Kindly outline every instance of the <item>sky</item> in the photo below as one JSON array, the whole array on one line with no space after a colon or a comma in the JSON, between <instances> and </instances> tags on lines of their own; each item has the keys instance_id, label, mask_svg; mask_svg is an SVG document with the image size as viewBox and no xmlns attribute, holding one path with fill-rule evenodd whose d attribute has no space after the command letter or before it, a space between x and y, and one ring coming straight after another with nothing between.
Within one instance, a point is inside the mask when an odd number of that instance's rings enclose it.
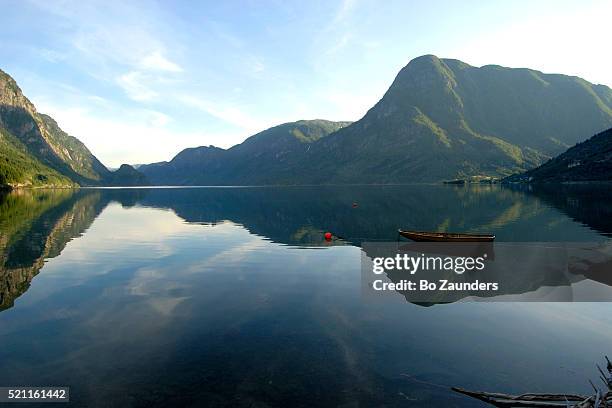
<instances>
[{"instance_id":1,"label":"sky","mask_svg":"<svg viewBox=\"0 0 612 408\"><path fill-rule=\"evenodd\" d=\"M609 29L612 1L594 1L377 1L373 0L271 1L105 1L2 0L0 18L0 68L11 75L40 112L52 115L64 130L80 139L108 167L117 167L122 163L138 164L169 160L183 148L206 145L229 147L270 126L302 119L357 120L381 98L399 70L415 57L426 54L459 59L475 66L494 64L579 76L591 82L612 86L612 58Z\"/></svg>"}]
</instances>

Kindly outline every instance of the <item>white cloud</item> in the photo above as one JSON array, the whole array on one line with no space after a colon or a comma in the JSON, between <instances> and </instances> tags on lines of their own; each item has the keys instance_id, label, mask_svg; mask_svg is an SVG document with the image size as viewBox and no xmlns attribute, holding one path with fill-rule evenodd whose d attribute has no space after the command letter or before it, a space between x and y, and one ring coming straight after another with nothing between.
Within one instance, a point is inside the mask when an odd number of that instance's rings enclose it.
<instances>
[{"instance_id":1,"label":"white cloud","mask_svg":"<svg viewBox=\"0 0 612 408\"><path fill-rule=\"evenodd\" d=\"M330 22L330 27L342 23L346 21L350 15L351 11L354 9L356 2L355 0L343 0L331 23Z\"/></svg>"},{"instance_id":2,"label":"white cloud","mask_svg":"<svg viewBox=\"0 0 612 408\"><path fill-rule=\"evenodd\" d=\"M254 59L251 64L251 67L254 73L259 73L264 71L265 69L265 65L260 60L256 59Z\"/></svg>"},{"instance_id":3,"label":"white cloud","mask_svg":"<svg viewBox=\"0 0 612 408\"><path fill-rule=\"evenodd\" d=\"M590 6L582 5L571 12L544 15L540 14L504 25L484 36L477 36L471 41L465 41L453 49L447 57L457 58L475 65L495 64L513 67L526 67L550 73L559 73L579 76L591 82L608 84L612 84L612 53L602 51L602 40L609 37L609 17L612 13L612 1L602 3L594 3Z\"/></svg>"},{"instance_id":4,"label":"white cloud","mask_svg":"<svg viewBox=\"0 0 612 408\"><path fill-rule=\"evenodd\" d=\"M313 41L313 51L315 55L313 67L318 71L326 71L328 65L333 63L333 57L349 45L354 36L353 32L355 28L351 20L352 15L356 4L356 0L342 0L338 8L333 17L329 22L319 33Z\"/></svg>"},{"instance_id":5,"label":"white cloud","mask_svg":"<svg viewBox=\"0 0 612 408\"><path fill-rule=\"evenodd\" d=\"M334 120L350 120L355 121L363 117L368 110L382 97L383 90L379 90L373 87L369 89L358 92L342 90L329 90L322 94L321 98L331 103L333 108L329 110L334 112L335 117L330 118Z\"/></svg>"},{"instance_id":6,"label":"white cloud","mask_svg":"<svg viewBox=\"0 0 612 408\"><path fill-rule=\"evenodd\" d=\"M349 33L344 33L343 35L330 45L328 49L324 53L327 57L332 56L336 54L348 45L351 39L351 34Z\"/></svg>"},{"instance_id":7,"label":"white cloud","mask_svg":"<svg viewBox=\"0 0 612 408\"><path fill-rule=\"evenodd\" d=\"M381 47L381 43L378 41L368 40L363 42L363 46L368 49L376 49Z\"/></svg>"},{"instance_id":8,"label":"white cloud","mask_svg":"<svg viewBox=\"0 0 612 408\"><path fill-rule=\"evenodd\" d=\"M144 85L150 81L150 77L138 71L132 71L120 76L117 80L118 85L121 86L130 98L136 101L150 101L156 98L159 95L147 85Z\"/></svg>"},{"instance_id":9,"label":"white cloud","mask_svg":"<svg viewBox=\"0 0 612 408\"><path fill-rule=\"evenodd\" d=\"M39 49L38 52L39 56L48 61L52 63L56 63L62 61L66 59L66 55L57 51L51 49L47 49L45 48L43 49Z\"/></svg>"},{"instance_id":10,"label":"white cloud","mask_svg":"<svg viewBox=\"0 0 612 408\"><path fill-rule=\"evenodd\" d=\"M217 102L214 103L208 100L188 95L184 95L177 98L184 104L200 110L226 122L240 128L253 133L264 129L270 126L270 121L263 121L244 112L236 106L224 106Z\"/></svg>"},{"instance_id":11,"label":"white cloud","mask_svg":"<svg viewBox=\"0 0 612 408\"><path fill-rule=\"evenodd\" d=\"M211 136L204 133L185 132L177 131L168 127L172 121L169 116L161 112L146 110L137 110L123 112L92 110L83 107L59 106L43 102L38 103L41 111L50 114L66 132L78 138L107 166L116 167L123 163L140 164L169 160L176 154L188 146L198 146L212 144L224 136Z\"/></svg>"},{"instance_id":12,"label":"white cloud","mask_svg":"<svg viewBox=\"0 0 612 408\"><path fill-rule=\"evenodd\" d=\"M150 125L157 127L162 127L167 125L171 120L171 118L167 115L160 112L156 112L152 111L151 113L152 117L150 121Z\"/></svg>"},{"instance_id":13,"label":"white cloud","mask_svg":"<svg viewBox=\"0 0 612 408\"><path fill-rule=\"evenodd\" d=\"M235 35L224 25L216 21L208 21L208 27L217 38L221 40L226 44L234 48L239 49L244 48L245 44L244 40Z\"/></svg>"},{"instance_id":14,"label":"white cloud","mask_svg":"<svg viewBox=\"0 0 612 408\"><path fill-rule=\"evenodd\" d=\"M144 69L159 71L178 72L182 72L183 70L180 66L164 57L160 51L154 51L153 53L149 54L142 59L139 65Z\"/></svg>"}]
</instances>

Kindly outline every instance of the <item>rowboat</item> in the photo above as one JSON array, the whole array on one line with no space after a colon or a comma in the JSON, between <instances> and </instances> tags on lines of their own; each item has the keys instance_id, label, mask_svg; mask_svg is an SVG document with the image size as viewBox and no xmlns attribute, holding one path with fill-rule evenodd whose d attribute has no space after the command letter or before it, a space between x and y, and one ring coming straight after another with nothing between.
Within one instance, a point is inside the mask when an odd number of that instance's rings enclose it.
<instances>
[{"instance_id":1,"label":"rowboat","mask_svg":"<svg viewBox=\"0 0 612 408\"><path fill-rule=\"evenodd\" d=\"M419 242L490 242L494 241L496 235L486 234L470 234L448 233L414 231L400 230L397 232L404 237Z\"/></svg>"}]
</instances>

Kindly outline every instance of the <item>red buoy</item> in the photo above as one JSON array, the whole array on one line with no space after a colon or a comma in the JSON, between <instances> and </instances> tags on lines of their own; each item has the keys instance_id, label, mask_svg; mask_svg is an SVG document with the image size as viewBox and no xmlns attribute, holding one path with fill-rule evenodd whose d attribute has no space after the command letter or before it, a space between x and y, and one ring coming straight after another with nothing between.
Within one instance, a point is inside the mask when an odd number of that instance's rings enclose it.
<instances>
[{"instance_id":1,"label":"red buoy","mask_svg":"<svg viewBox=\"0 0 612 408\"><path fill-rule=\"evenodd\" d=\"M330 241L332 238L332 234L330 232L326 232L324 235L325 239L328 241Z\"/></svg>"}]
</instances>

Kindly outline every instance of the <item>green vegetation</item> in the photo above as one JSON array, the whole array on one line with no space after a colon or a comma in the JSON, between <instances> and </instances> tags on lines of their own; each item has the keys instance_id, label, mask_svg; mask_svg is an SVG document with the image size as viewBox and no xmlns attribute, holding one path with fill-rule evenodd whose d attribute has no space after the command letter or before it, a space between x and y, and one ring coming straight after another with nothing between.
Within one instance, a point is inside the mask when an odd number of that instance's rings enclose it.
<instances>
[{"instance_id":1,"label":"green vegetation","mask_svg":"<svg viewBox=\"0 0 612 408\"><path fill-rule=\"evenodd\" d=\"M448 136L444 130L438 126L425 115L422 112L418 111L418 115L412 119L415 123L419 125L427 128L431 130L432 134L436 136L439 142L450 148L451 146L450 140Z\"/></svg>"},{"instance_id":2,"label":"green vegetation","mask_svg":"<svg viewBox=\"0 0 612 408\"><path fill-rule=\"evenodd\" d=\"M20 189L9 193L0 193L0 255L0 310L12 307L15 299L28 289L31 281L38 273L44 264L45 259L57 256L69 241L83 232L97 216L106 203L100 201L100 192L68 189L46 189L42 190Z\"/></svg>"},{"instance_id":3,"label":"green vegetation","mask_svg":"<svg viewBox=\"0 0 612 408\"><path fill-rule=\"evenodd\" d=\"M154 184L320 184L430 182L477 177L497 178L534 168L578 142L584 137L612 126L612 90L602 85L593 85L579 78L554 74L546 74L528 69L514 69L491 65L478 68L459 61L427 55L413 60L401 70L381 100L359 121L349 124L320 121L304 121L281 125L262 132L227 150L210 147L186 149L169 162L140 167Z\"/></svg>"},{"instance_id":4,"label":"green vegetation","mask_svg":"<svg viewBox=\"0 0 612 408\"><path fill-rule=\"evenodd\" d=\"M112 173L76 138L65 133L50 116L38 113L33 105L24 95L13 79L7 74L0 70L0 187L73 187L79 185L133 185L137 183L146 184L144 176L135 170Z\"/></svg>"},{"instance_id":5,"label":"green vegetation","mask_svg":"<svg viewBox=\"0 0 612 408\"><path fill-rule=\"evenodd\" d=\"M35 158L30 155L24 145L5 130L0 127L0 185L41 187L39 186L71 187L75 185L70 179L62 175L55 170L43 164Z\"/></svg>"},{"instance_id":6,"label":"green vegetation","mask_svg":"<svg viewBox=\"0 0 612 408\"><path fill-rule=\"evenodd\" d=\"M0 228L3 232L0 242L0 252L6 254L9 247L16 241L22 237L31 229L32 223L47 211L59 205L73 196L74 191L70 189L64 189L62 190L22 190L9 193L0 193Z\"/></svg>"},{"instance_id":7,"label":"green vegetation","mask_svg":"<svg viewBox=\"0 0 612 408\"><path fill-rule=\"evenodd\" d=\"M62 130L54 119L47 115L43 114L38 114L43 132L47 134L47 141L53 147L53 152L59 156L63 162L70 166L68 171L74 173L73 177L83 184L95 184L101 182L110 175L108 170L87 148L81 141L74 137L69 135Z\"/></svg>"},{"instance_id":8,"label":"green vegetation","mask_svg":"<svg viewBox=\"0 0 612 408\"><path fill-rule=\"evenodd\" d=\"M612 181L612 128L594 136L583 142L576 145L557 157L550 160L541 166L521 174L510 176L504 181L511 182L550 183L569 182Z\"/></svg>"},{"instance_id":9,"label":"green vegetation","mask_svg":"<svg viewBox=\"0 0 612 408\"><path fill-rule=\"evenodd\" d=\"M286 123L263 131L227 150L211 146L185 149L170 161L142 166L137 170L126 166L113 173L108 171L79 140L62 131L52 118L38 113L11 78L0 71L0 123L3 130L0 146L0 184L38 186L78 184L83 185L126 185L159 184L193 185L325 184L427 182L478 177L499 178L534 168L590 135L612 126L612 89L602 85L594 85L579 78L524 69L514 69L493 65L476 68L460 61L427 55L413 60L401 70L381 100L355 123L315 120Z\"/></svg>"},{"instance_id":10,"label":"green vegetation","mask_svg":"<svg viewBox=\"0 0 612 408\"><path fill-rule=\"evenodd\" d=\"M186 149L178 154L172 161L141 166L139 169L155 184L202 185L213 184L293 184L299 181L299 173L305 169L295 167L297 158L302 157L313 145L342 128L348 126L351 122L335 122L323 120L304 120L295 122L282 124L261 132L247 139L242 143L226 150L211 146Z\"/></svg>"}]
</instances>

